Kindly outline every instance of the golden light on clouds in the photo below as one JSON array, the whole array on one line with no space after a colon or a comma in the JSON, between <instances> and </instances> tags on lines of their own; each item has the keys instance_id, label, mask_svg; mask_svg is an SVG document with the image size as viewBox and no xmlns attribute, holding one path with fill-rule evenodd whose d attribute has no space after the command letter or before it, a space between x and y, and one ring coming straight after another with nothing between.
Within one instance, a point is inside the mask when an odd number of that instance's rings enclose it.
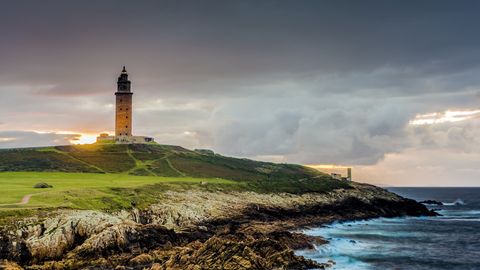
<instances>
[{"instance_id":1,"label":"golden light on clouds","mask_svg":"<svg viewBox=\"0 0 480 270\"><path fill-rule=\"evenodd\" d=\"M51 131L35 130L31 131L40 134L62 135L64 136L57 137L54 143L59 144L65 144L65 142L72 144L78 145L83 144L91 144L96 142L96 138L102 133L112 134L111 130L97 133L86 133L71 131L61 131L55 130ZM10 138L0 137L0 142L6 142L18 139L16 138Z\"/></svg>"},{"instance_id":2,"label":"golden light on clouds","mask_svg":"<svg viewBox=\"0 0 480 270\"><path fill-rule=\"evenodd\" d=\"M77 144L75 145L84 144L88 144L95 143L97 138L98 134L90 134L78 132L70 131L55 131L52 133L66 135L68 140L71 144ZM41 134L44 133L50 133L52 132L40 131L34 131Z\"/></svg>"},{"instance_id":3,"label":"golden light on clouds","mask_svg":"<svg viewBox=\"0 0 480 270\"><path fill-rule=\"evenodd\" d=\"M456 111L448 110L444 112L439 112L424 114L417 114L415 118L408 123L411 125L428 125L444 123L453 122L457 122L475 118L480 117L480 110L476 110Z\"/></svg>"},{"instance_id":4,"label":"golden light on clouds","mask_svg":"<svg viewBox=\"0 0 480 270\"><path fill-rule=\"evenodd\" d=\"M316 169L321 170L323 169L328 170L342 169L346 169L350 167L347 166L331 164L308 164L310 165L305 165L305 166Z\"/></svg>"},{"instance_id":5,"label":"golden light on clouds","mask_svg":"<svg viewBox=\"0 0 480 270\"><path fill-rule=\"evenodd\" d=\"M324 173L329 174L334 174L332 173L343 175L341 176L347 177L348 173L348 168L353 168L349 166L348 166L333 164L311 164L309 165L304 165L306 166L317 170Z\"/></svg>"}]
</instances>

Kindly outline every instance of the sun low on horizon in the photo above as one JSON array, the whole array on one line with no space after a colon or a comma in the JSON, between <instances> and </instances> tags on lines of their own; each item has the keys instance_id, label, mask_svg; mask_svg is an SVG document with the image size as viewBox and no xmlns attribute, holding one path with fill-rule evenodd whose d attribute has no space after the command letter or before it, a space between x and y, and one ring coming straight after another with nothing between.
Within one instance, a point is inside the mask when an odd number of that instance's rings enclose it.
<instances>
[{"instance_id":1,"label":"sun low on horizon","mask_svg":"<svg viewBox=\"0 0 480 270\"><path fill-rule=\"evenodd\" d=\"M92 144L96 142L98 135L99 134L85 134L79 133L77 138L70 139L70 143L76 145L88 144Z\"/></svg>"}]
</instances>

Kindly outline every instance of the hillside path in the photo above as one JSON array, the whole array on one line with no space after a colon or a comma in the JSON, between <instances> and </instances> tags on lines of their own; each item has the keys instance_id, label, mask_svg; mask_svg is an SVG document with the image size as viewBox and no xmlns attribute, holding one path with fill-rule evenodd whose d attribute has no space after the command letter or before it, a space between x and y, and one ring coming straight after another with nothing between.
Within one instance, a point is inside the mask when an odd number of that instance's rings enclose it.
<instances>
[{"instance_id":1,"label":"hillside path","mask_svg":"<svg viewBox=\"0 0 480 270\"><path fill-rule=\"evenodd\" d=\"M142 169L146 171L151 175L153 176L157 176L157 174L156 174L147 167L147 163L138 159L133 155L133 151L129 148L127 148L127 153L130 158L135 162L135 167L134 167L126 172L128 174L129 174L134 171L140 169Z\"/></svg>"},{"instance_id":2,"label":"hillside path","mask_svg":"<svg viewBox=\"0 0 480 270\"><path fill-rule=\"evenodd\" d=\"M54 147L49 147L51 148L48 148L40 151L47 152L53 152L64 155L70 158L83 164L99 171L103 173L108 173L102 169L101 168L87 162L74 156L67 152L63 151L60 150Z\"/></svg>"},{"instance_id":3,"label":"hillside path","mask_svg":"<svg viewBox=\"0 0 480 270\"><path fill-rule=\"evenodd\" d=\"M167 158L172 154L170 153L168 154L167 154L162 158L160 159L165 159L165 160L170 168L179 174L184 177L187 176L187 175L179 170L175 167L173 165L169 159Z\"/></svg>"},{"instance_id":4,"label":"hillside path","mask_svg":"<svg viewBox=\"0 0 480 270\"><path fill-rule=\"evenodd\" d=\"M4 204L0 204L0 206L6 206L19 205L23 205L28 204L33 194L28 194L24 196L23 196L20 202L16 203L10 203Z\"/></svg>"},{"instance_id":5,"label":"hillside path","mask_svg":"<svg viewBox=\"0 0 480 270\"><path fill-rule=\"evenodd\" d=\"M29 195L25 195L20 202L21 203L17 203L23 205L28 203L32 195L33 194L27 194Z\"/></svg>"}]
</instances>

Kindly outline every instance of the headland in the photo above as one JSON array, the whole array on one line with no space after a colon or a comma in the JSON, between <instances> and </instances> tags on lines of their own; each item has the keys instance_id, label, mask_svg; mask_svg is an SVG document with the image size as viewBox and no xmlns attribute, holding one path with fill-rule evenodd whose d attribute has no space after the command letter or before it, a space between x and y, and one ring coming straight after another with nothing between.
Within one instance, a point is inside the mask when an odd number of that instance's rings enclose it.
<instances>
[{"instance_id":1,"label":"headland","mask_svg":"<svg viewBox=\"0 0 480 270\"><path fill-rule=\"evenodd\" d=\"M176 146L152 144L96 144L80 146L65 146L0 150L0 180L12 196L1 202L0 258L5 259L4 265L29 269L214 269L308 269L329 267L293 254L295 249L312 248L314 244L327 243L324 239L307 236L293 231L299 228L324 224L336 221L365 219L379 217L435 215L423 205L374 186L335 179L328 175L300 165L279 164L227 157L208 151L195 151ZM44 182L53 187L42 189L33 189L35 182ZM26 195L32 196L27 204L16 204Z\"/></svg>"}]
</instances>

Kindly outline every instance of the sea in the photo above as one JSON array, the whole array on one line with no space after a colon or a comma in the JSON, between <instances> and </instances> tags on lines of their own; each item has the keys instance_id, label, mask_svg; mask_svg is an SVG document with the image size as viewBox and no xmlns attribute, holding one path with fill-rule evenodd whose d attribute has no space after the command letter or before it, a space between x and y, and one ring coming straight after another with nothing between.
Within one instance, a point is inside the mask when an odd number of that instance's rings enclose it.
<instances>
[{"instance_id":1,"label":"sea","mask_svg":"<svg viewBox=\"0 0 480 270\"><path fill-rule=\"evenodd\" d=\"M426 269L457 269L461 270L474 269L480 269L480 188L403 188L386 188L402 196L420 201L427 200L434 200L442 202L444 206L432 205L426 205L429 209L434 209L442 216L432 217L382 218L353 222L335 223L325 226L308 229L303 232L309 235L320 236L329 240L329 244L318 246L313 250L296 251L296 254L301 255L319 262L326 262L331 259L336 263L331 270L400 269Z\"/></svg>"}]
</instances>

